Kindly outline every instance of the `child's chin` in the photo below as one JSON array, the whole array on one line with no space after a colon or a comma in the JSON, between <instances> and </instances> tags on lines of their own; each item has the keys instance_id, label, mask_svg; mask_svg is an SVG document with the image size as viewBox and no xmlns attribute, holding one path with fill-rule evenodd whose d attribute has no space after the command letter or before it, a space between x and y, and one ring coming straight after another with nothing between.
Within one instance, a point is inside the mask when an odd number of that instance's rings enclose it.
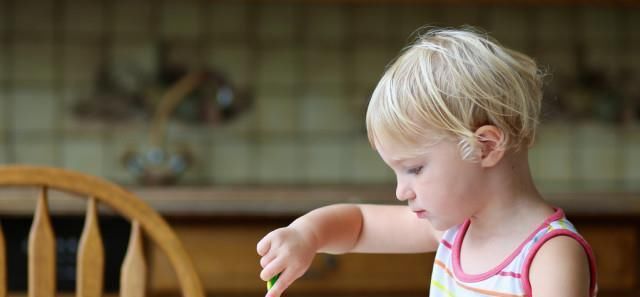
<instances>
[{"instance_id":1,"label":"child's chin","mask_svg":"<svg viewBox=\"0 0 640 297\"><path fill-rule=\"evenodd\" d=\"M448 230L453 227L457 225L458 224L453 224L436 220L429 220L432 225L433 228L438 231L444 231Z\"/></svg>"}]
</instances>

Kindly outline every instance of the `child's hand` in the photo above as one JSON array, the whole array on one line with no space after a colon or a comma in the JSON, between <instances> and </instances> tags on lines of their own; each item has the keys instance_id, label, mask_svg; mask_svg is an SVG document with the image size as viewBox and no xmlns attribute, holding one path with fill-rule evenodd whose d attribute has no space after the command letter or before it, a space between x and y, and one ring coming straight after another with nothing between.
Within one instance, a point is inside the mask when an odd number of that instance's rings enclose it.
<instances>
[{"instance_id":1,"label":"child's hand","mask_svg":"<svg viewBox=\"0 0 640 297\"><path fill-rule=\"evenodd\" d=\"M304 274L311 264L317 250L311 236L301 231L291 227L284 227L271 232L264 237L257 245L257 252L261 257L260 264L263 269L260 274L260 278L265 281L269 280L274 276L281 273L276 283L267 293L267 297L279 297L293 282Z\"/></svg>"}]
</instances>

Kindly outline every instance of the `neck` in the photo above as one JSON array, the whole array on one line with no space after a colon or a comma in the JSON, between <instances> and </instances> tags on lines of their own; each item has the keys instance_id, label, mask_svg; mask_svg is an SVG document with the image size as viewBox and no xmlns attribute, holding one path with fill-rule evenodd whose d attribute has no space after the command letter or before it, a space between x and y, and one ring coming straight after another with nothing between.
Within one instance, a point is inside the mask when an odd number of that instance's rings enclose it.
<instances>
[{"instance_id":1,"label":"neck","mask_svg":"<svg viewBox=\"0 0 640 297\"><path fill-rule=\"evenodd\" d=\"M514 228L529 228L540 223L554 211L544 200L534 184L528 163L528 154L526 150L517 152L512 152L494 167L487 169L486 194L486 202L471 218L473 233L478 236L486 237L499 236L509 232L515 232Z\"/></svg>"}]
</instances>

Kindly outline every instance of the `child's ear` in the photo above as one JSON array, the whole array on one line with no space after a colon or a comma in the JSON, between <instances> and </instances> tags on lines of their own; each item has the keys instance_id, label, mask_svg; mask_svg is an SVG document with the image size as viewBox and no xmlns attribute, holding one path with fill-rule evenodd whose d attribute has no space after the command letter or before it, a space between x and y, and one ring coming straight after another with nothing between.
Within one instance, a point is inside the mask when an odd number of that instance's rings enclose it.
<instances>
[{"instance_id":1,"label":"child's ear","mask_svg":"<svg viewBox=\"0 0 640 297\"><path fill-rule=\"evenodd\" d=\"M480 145L481 153L480 163L482 167L493 167L501 160L504 155L504 134L498 127L491 125L486 125L479 128L474 132Z\"/></svg>"}]
</instances>

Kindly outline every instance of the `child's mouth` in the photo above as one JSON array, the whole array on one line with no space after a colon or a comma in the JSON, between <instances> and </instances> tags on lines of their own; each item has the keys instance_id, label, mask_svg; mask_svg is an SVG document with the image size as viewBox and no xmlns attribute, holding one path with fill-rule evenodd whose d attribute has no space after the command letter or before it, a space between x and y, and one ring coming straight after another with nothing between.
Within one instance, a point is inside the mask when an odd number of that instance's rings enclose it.
<instances>
[{"instance_id":1,"label":"child's mouth","mask_svg":"<svg viewBox=\"0 0 640 297\"><path fill-rule=\"evenodd\" d=\"M418 218L426 218L428 216L428 212L424 210L416 210L418 211L414 211L414 212Z\"/></svg>"}]
</instances>

